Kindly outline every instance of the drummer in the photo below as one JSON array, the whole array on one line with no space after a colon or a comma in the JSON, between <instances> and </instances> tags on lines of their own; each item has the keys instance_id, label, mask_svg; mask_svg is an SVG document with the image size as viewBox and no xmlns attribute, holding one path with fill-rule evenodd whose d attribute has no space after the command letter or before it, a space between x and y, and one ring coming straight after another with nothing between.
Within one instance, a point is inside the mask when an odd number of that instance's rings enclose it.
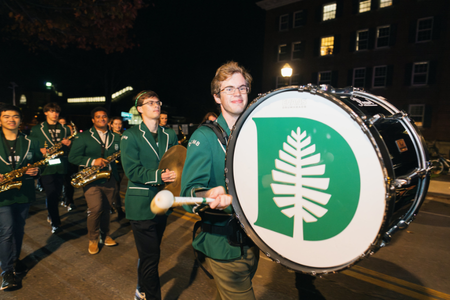
<instances>
[{"instance_id":1,"label":"drummer","mask_svg":"<svg viewBox=\"0 0 450 300\"><path fill-rule=\"evenodd\" d=\"M129 178L125 201L126 218L130 221L132 228L139 257L138 268L138 285L135 295L135 299L161 299L160 281L158 271L158 266L160 255L160 245L167 221L167 215L156 215L151 212L150 205L152 199L158 191L158 187L167 182L174 182L177 175L174 171L158 169L159 163L163 155L169 148L178 144L177 136L174 131L158 125L160 116L162 102L154 91L146 90L137 94L134 99L134 103L143 120L141 124L125 131L121 139L121 150L122 164L125 174Z\"/></svg>"},{"instance_id":2,"label":"drummer","mask_svg":"<svg viewBox=\"0 0 450 300\"><path fill-rule=\"evenodd\" d=\"M215 201L209 204L209 208L204 205L185 207L186 210L196 212L201 216L201 231L193 242L193 247L205 255L207 263L214 276L220 299L255 299L252 283L252 279L256 271L259 259L259 250L241 229L233 215L232 196L227 193L224 174L225 163L226 141L221 142L219 137L214 130L224 131L228 136L231 129L242 112L246 109L252 77L243 67L232 61L221 66L217 71L211 83L211 92L216 103L220 105L221 113L214 123L215 129L203 125L193 133L188 145L187 155L182 176L181 196L191 196L215 198Z\"/></svg>"}]
</instances>

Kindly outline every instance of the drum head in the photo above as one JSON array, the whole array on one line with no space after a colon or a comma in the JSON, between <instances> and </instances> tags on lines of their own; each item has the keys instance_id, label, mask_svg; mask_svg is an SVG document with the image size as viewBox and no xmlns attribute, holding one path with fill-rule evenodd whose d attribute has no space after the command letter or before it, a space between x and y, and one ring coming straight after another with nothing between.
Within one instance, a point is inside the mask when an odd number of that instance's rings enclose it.
<instances>
[{"instance_id":1,"label":"drum head","mask_svg":"<svg viewBox=\"0 0 450 300\"><path fill-rule=\"evenodd\" d=\"M299 91L292 87L272 92L255 100L238 120L230 138L227 153L226 174L229 191L233 196L233 206L247 234L267 256L294 270L315 274L331 272L345 268L370 252L379 239L387 215L389 192L386 181L387 172L382 160L379 148L362 120L340 101L319 91Z\"/></svg>"}]
</instances>

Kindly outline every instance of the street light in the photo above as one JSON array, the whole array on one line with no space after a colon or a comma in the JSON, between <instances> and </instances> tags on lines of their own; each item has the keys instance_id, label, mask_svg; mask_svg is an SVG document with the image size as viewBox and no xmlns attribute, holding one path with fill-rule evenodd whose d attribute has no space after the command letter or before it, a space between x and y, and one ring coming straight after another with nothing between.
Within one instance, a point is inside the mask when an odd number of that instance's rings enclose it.
<instances>
[{"instance_id":1,"label":"street light","mask_svg":"<svg viewBox=\"0 0 450 300\"><path fill-rule=\"evenodd\" d=\"M281 73L282 75L285 79L285 85L289 85L289 80L292 75L293 70L289 64L287 63L286 63L281 70Z\"/></svg>"}]
</instances>

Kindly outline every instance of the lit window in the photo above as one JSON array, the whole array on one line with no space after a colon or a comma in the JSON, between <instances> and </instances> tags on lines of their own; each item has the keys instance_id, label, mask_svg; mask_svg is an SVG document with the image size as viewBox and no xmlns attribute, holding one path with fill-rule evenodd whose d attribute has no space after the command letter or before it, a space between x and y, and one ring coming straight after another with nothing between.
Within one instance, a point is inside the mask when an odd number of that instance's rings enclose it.
<instances>
[{"instance_id":1,"label":"lit window","mask_svg":"<svg viewBox=\"0 0 450 300\"><path fill-rule=\"evenodd\" d=\"M389 40L390 30L390 26L388 25L386 26L382 26L377 28L376 45L377 48L380 48L389 46Z\"/></svg>"},{"instance_id":2,"label":"lit window","mask_svg":"<svg viewBox=\"0 0 450 300\"><path fill-rule=\"evenodd\" d=\"M365 86L365 79L366 69L364 68L355 68L353 71L353 87L357 87L362 88Z\"/></svg>"},{"instance_id":3,"label":"lit window","mask_svg":"<svg viewBox=\"0 0 450 300\"><path fill-rule=\"evenodd\" d=\"M387 7L392 5L392 0L380 0L380 8L382 8Z\"/></svg>"},{"instance_id":4,"label":"lit window","mask_svg":"<svg viewBox=\"0 0 450 300\"><path fill-rule=\"evenodd\" d=\"M302 55L302 47L301 42L295 42L293 43L292 44L292 59L300 59Z\"/></svg>"},{"instance_id":5,"label":"lit window","mask_svg":"<svg viewBox=\"0 0 450 300\"><path fill-rule=\"evenodd\" d=\"M369 34L369 30L367 29L363 29L365 30L361 30L357 31L356 38L356 51L367 50L368 48Z\"/></svg>"},{"instance_id":6,"label":"lit window","mask_svg":"<svg viewBox=\"0 0 450 300\"><path fill-rule=\"evenodd\" d=\"M289 18L288 14L284 15L283 15L279 17L279 31L283 31L288 30L288 26Z\"/></svg>"},{"instance_id":7,"label":"lit window","mask_svg":"<svg viewBox=\"0 0 450 300\"><path fill-rule=\"evenodd\" d=\"M323 72L319 72L318 75L318 83L319 85L324 84L331 84L331 78L332 72L330 71L325 71Z\"/></svg>"},{"instance_id":8,"label":"lit window","mask_svg":"<svg viewBox=\"0 0 450 300\"><path fill-rule=\"evenodd\" d=\"M321 45L320 52L321 56L324 56L333 54L334 42L334 36L330 36L332 37L325 37L321 39Z\"/></svg>"},{"instance_id":9,"label":"lit window","mask_svg":"<svg viewBox=\"0 0 450 300\"><path fill-rule=\"evenodd\" d=\"M421 42L430 41L432 37L433 18L431 17L427 18L419 19L417 23L417 29L416 42Z\"/></svg>"},{"instance_id":10,"label":"lit window","mask_svg":"<svg viewBox=\"0 0 450 300\"><path fill-rule=\"evenodd\" d=\"M294 12L293 17L293 27L296 28L301 26L305 24L305 15L303 11L296 11L298 12Z\"/></svg>"},{"instance_id":11,"label":"lit window","mask_svg":"<svg viewBox=\"0 0 450 300\"><path fill-rule=\"evenodd\" d=\"M285 44L278 46L278 61L282 61L287 60L288 56L287 51L287 45Z\"/></svg>"},{"instance_id":12,"label":"lit window","mask_svg":"<svg viewBox=\"0 0 450 300\"><path fill-rule=\"evenodd\" d=\"M429 63L427 62L419 62L413 64L412 77L412 85L426 85L428 82L428 77Z\"/></svg>"},{"instance_id":13,"label":"lit window","mask_svg":"<svg viewBox=\"0 0 450 300\"><path fill-rule=\"evenodd\" d=\"M364 13L362 12L370 11L371 5L371 0L360 0L359 5L359 13Z\"/></svg>"},{"instance_id":14,"label":"lit window","mask_svg":"<svg viewBox=\"0 0 450 300\"><path fill-rule=\"evenodd\" d=\"M373 68L373 87L375 88L384 87L386 86L387 70L387 66L378 66Z\"/></svg>"},{"instance_id":15,"label":"lit window","mask_svg":"<svg viewBox=\"0 0 450 300\"><path fill-rule=\"evenodd\" d=\"M412 104L410 105L409 106L409 113L408 111L410 118L411 118L415 121L415 125L420 127L423 126L425 109L425 105L423 104Z\"/></svg>"},{"instance_id":16,"label":"lit window","mask_svg":"<svg viewBox=\"0 0 450 300\"><path fill-rule=\"evenodd\" d=\"M332 4L327 4L323 6L323 21L334 19L336 18L336 10L337 4L335 3L330 3Z\"/></svg>"}]
</instances>

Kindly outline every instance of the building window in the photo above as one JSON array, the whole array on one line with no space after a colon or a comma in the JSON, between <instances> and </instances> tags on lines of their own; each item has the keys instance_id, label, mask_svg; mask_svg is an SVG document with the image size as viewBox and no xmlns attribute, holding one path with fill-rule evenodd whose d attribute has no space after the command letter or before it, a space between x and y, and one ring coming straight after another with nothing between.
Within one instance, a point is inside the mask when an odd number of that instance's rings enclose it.
<instances>
[{"instance_id":1,"label":"building window","mask_svg":"<svg viewBox=\"0 0 450 300\"><path fill-rule=\"evenodd\" d=\"M371 0L360 0L359 5L359 13L361 13L365 12L370 11L371 5Z\"/></svg>"},{"instance_id":2,"label":"building window","mask_svg":"<svg viewBox=\"0 0 450 300\"><path fill-rule=\"evenodd\" d=\"M301 58L303 53L302 52L302 46L301 42L295 42L293 43L292 44L292 60L299 59Z\"/></svg>"},{"instance_id":3,"label":"building window","mask_svg":"<svg viewBox=\"0 0 450 300\"><path fill-rule=\"evenodd\" d=\"M377 27L376 43L376 47L379 48L388 47L389 45L390 26L389 25L385 26Z\"/></svg>"},{"instance_id":4,"label":"building window","mask_svg":"<svg viewBox=\"0 0 450 300\"><path fill-rule=\"evenodd\" d=\"M369 30L367 29L363 29L365 30L361 30L357 31L356 38L356 51L366 50L368 49L369 41Z\"/></svg>"},{"instance_id":5,"label":"building window","mask_svg":"<svg viewBox=\"0 0 450 300\"><path fill-rule=\"evenodd\" d=\"M324 84L331 84L331 78L332 72L330 71L326 71L322 72L319 72L318 75L318 83L319 85Z\"/></svg>"},{"instance_id":6,"label":"building window","mask_svg":"<svg viewBox=\"0 0 450 300\"><path fill-rule=\"evenodd\" d=\"M430 41L432 37L433 18L431 17L427 18L419 19L417 23L417 29L416 42L421 42Z\"/></svg>"},{"instance_id":7,"label":"building window","mask_svg":"<svg viewBox=\"0 0 450 300\"><path fill-rule=\"evenodd\" d=\"M387 70L387 66L378 66L373 68L373 87L376 88L386 87Z\"/></svg>"},{"instance_id":8,"label":"building window","mask_svg":"<svg viewBox=\"0 0 450 300\"><path fill-rule=\"evenodd\" d=\"M288 59L287 46L288 45L284 44L278 46L278 61L284 61Z\"/></svg>"},{"instance_id":9,"label":"building window","mask_svg":"<svg viewBox=\"0 0 450 300\"><path fill-rule=\"evenodd\" d=\"M392 5L392 0L380 0L380 8L382 8L387 7Z\"/></svg>"},{"instance_id":10,"label":"building window","mask_svg":"<svg viewBox=\"0 0 450 300\"><path fill-rule=\"evenodd\" d=\"M415 125L419 126L419 127L423 126L425 109L425 105L423 104L413 104L409 105L409 113L408 111L410 118L411 118L415 121Z\"/></svg>"},{"instance_id":11,"label":"building window","mask_svg":"<svg viewBox=\"0 0 450 300\"><path fill-rule=\"evenodd\" d=\"M287 13L286 15L279 16L279 31L284 31L288 30L289 17Z\"/></svg>"},{"instance_id":12,"label":"building window","mask_svg":"<svg viewBox=\"0 0 450 300\"><path fill-rule=\"evenodd\" d=\"M337 4L335 3L331 3L323 6L323 21L334 19L336 18L336 12Z\"/></svg>"},{"instance_id":13,"label":"building window","mask_svg":"<svg viewBox=\"0 0 450 300\"><path fill-rule=\"evenodd\" d=\"M366 69L364 68L355 68L353 71L353 87L363 88L365 85L365 81Z\"/></svg>"},{"instance_id":14,"label":"building window","mask_svg":"<svg viewBox=\"0 0 450 300\"><path fill-rule=\"evenodd\" d=\"M334 36L329 36L331 37L325 37L321 39L321 43L320 54L322 56L331 55L333 54L334 42Z\"/></svg>"},{"instance_id":15,"label":"building window","mask_svg":"<svg viewBox=\"0 0 450 300\"><path fill-rule=\"evenodd\" d=\"M296 11L298 12L294 12L293 17L293 27L296 28L297 28L305 24L305 15L303 11Z\"/></svg>"},{"instance_id":16,"label":"building window","mask_svg":"<svg viewBox=\"0 0 450 300\"><path fill-rule=\"evenodd\" d=\"M428 82L428 77L429 63L427 62L419 62L413 64L412 77L412 85L418 86L422 85L426 85Z\"/></svg>"}]
</instances>

